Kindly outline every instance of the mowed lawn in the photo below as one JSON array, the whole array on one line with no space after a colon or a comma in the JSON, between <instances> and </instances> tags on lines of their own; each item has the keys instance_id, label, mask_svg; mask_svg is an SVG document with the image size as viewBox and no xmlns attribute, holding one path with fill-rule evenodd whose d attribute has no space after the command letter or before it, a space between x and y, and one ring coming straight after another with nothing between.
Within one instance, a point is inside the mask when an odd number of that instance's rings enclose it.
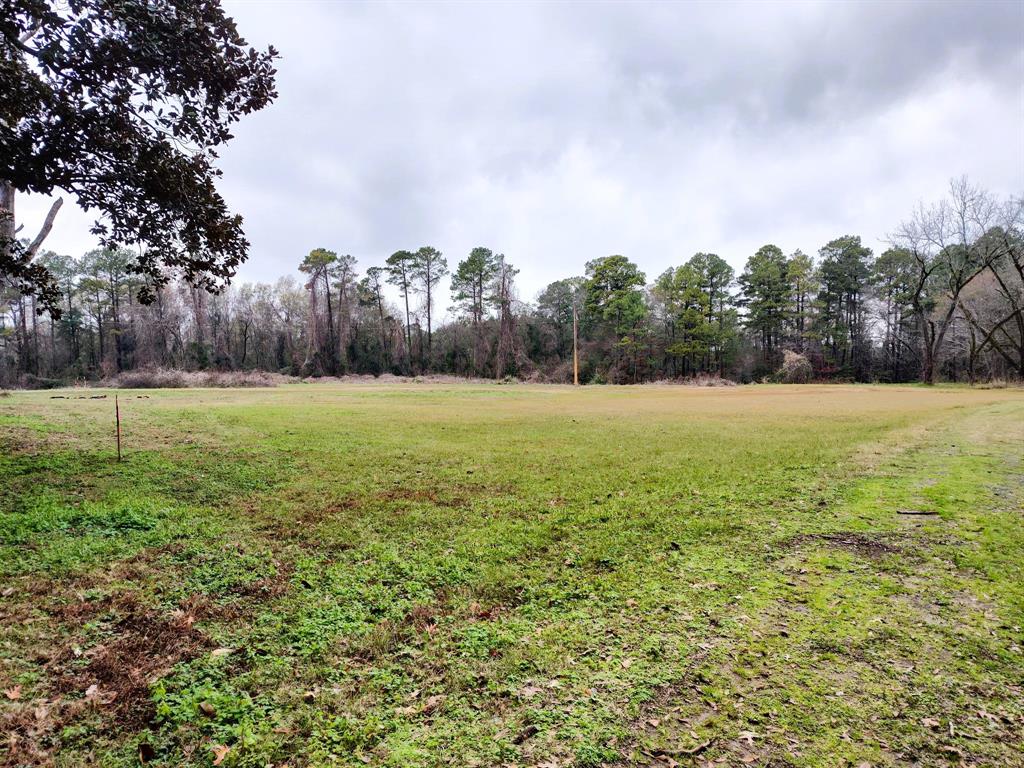
<instances>
[{"instance_id":1,"label":"mowed lawn","mask_svg":"<svg viewBox=\"0 0 1024 768\"><path fill-rule=\"evenodd\" d=\"M14 393L0 402L0 763L123 766L539 766L1024 766L1024 391L879 386L610 387L405 384L294 384L267 390L120 391L125 461L115 462L113 390Z\"/></svg>"}]
</instances>

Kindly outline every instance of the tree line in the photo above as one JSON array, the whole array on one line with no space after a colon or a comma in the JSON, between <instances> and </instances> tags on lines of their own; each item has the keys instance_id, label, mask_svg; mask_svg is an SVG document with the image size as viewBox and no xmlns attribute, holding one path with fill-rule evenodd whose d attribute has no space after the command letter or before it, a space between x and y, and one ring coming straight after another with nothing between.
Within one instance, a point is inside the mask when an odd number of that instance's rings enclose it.
<instances>
[{"instance_id":1,"label":"tree line","mask_svg":"<svg viewBox=\"0 0 1024 768\"><path fill-rule=\"evenodd\" d=\"M277 371L302 376L452 374L462 376L572 381L575 345L581 382L629 383L707 375L749 381L779 377L785 354L805 357L807 377L819 380L900 382L1024 377L1024 256L1021 199L1001 200L962 179L952 182L947 196L931 207L920 207L890 237L889 247L877 255L856 235L842 235L820 247L815 256L766 244L750 255L739 274L718 254L701 252L651 279L624 255L611 255L587 262L583 274L552 282L531 302L522 301L516 287L517 268L502 254L485 247L475 248L450 269L445 254L431 246L398 251L360 274L355 257L320 248L313 250L297 266L303 278L283 277L273 284L241 284L215 293L185 280L158 279L135 268L137 254L119 247L99 248L76 258L45 251L36 257L59 285L60 304L47 306L11 287L0 289L0 382L4 386L100 379L123 371L153 366L188 369ZM452 306L437 305L450 295Z\"/></svg>"}]
</instances>

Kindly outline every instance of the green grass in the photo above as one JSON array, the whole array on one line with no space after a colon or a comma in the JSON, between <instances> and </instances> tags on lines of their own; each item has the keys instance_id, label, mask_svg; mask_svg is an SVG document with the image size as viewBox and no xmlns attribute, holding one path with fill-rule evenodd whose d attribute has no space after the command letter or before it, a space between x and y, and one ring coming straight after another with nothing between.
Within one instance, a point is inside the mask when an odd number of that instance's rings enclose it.
<instances>
[{"instance_id":1,"label":"green grass","mask_svg":"<svg viewBox=\"0 0 1024 768\"><path fill-rule=\"evenodd\" d=\"M271 390L120 392L126 461L116 463L110 399L18 392L0 403L0 684L17 698L0 697L8 764L104 765L207 766L224 745L223 766L535 766L776 765L1024 765L1024 641L1024 395L1019 391L850 386L760 386L726 389L306 384Z\"/></svg>"}]
</instances>

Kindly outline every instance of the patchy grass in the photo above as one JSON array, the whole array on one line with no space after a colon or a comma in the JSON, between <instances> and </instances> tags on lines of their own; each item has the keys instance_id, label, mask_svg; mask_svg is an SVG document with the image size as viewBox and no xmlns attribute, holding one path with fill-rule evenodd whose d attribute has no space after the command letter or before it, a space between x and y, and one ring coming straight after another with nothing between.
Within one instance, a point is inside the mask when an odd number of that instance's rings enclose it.
<instances>
[{"instance_id":1,"label":"patchy grass","mask_svg":"<svg viewBox=\"0 0 1024 768\"><path fill-rule=\"evenodd\" d=\"M765 386L719 389L431 385L287 385L272 390L120 392L126 461L115 462L111 400L89 391L16 393L0 402L0 719L8 765L207 766L326 765L432 766L911 765L1022 765L1024 577L1024 397L1017 391L911 387Z\"/></svg>"}]
</instances>

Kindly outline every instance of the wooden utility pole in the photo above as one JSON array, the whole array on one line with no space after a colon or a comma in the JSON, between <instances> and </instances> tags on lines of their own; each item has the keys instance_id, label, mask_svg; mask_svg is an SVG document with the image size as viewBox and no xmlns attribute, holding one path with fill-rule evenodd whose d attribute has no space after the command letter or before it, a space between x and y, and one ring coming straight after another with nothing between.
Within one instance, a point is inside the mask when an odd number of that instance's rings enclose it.
<instances>
[{"instance_id":1,"label":"wooden utility pole","mask_svg":"<svg viewBox=\"0 0 1024 768\"><path fill-rule=\"evenodd\" d=\"M575 302L573 304L573 363L574 383L575 387L579 385L578 356L578 331L577 308Z\"/></svg>"}]
</instances>

